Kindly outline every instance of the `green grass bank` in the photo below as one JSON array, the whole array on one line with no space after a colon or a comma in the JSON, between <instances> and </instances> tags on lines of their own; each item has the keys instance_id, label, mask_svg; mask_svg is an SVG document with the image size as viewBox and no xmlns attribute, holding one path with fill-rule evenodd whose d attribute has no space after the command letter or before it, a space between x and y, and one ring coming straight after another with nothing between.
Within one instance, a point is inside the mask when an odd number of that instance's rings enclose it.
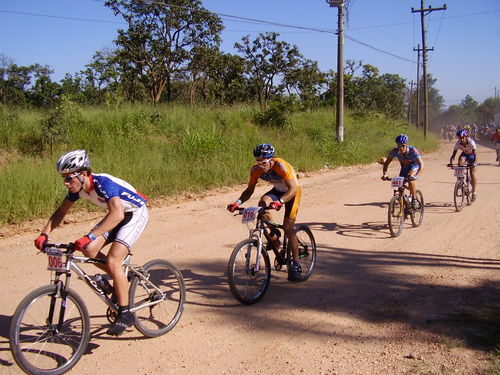
<instances>
[{"instance_id":1,"label":"green grass bank","mask_svg":"<svg viewBox=\"0 0 500 375\"><path fill-rule=\"evenodd\" d=\"M208 189L246 182L253 159L252 150L256 144L266 142L274 144L278 156L285 158L299 171L303 172L348 165L370 163L387 154L394 145L394 137L400 133L408 133L411 144L417 146L423 153L437 149L437 139L431 135L425 141L422 133L402 120L397 121L375 114L362 118L345 113L345 140L341 145L335 141L335 113L330 107L307 112L286 113L285 120L273 126L257 125L258 109L250 106L198 108L172 105L158 106L132 105L115 107L81 108L70 102L65 102L59 108L49 111L32 111L0 107L0 226L48 216L62 200L66 190L59 175L55 171L55 165L60 155L70 150L84 148L89 152L93 171L109 173L128 181L153 200L186 192L197 193ZM83 209L94 209L86 205L78 205Z\"/></svg>"}]
</instances>

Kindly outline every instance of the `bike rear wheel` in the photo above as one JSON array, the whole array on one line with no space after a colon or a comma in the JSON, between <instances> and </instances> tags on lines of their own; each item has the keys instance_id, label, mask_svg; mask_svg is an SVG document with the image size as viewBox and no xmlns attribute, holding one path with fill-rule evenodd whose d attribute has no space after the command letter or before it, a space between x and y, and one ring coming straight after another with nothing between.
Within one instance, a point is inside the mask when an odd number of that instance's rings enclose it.
<instances>
[{"instance_id":1,"label":"bike rear wheel","mask_svg":"<svg viewBox=\"0 0 500 375\"><path fill-rule=\"evenodd\" d=\"M464 190L464 186L463 182L459 181L456 181L454 189L454 204L456 212L460 212L461 211L464 204L465 197Z\"/></svg>"},{"instance_id":2,"label":"bike rear wheel","mask_svg":"<svg viewBox=\"0 0 500 375\"><path fill-rule=\"evenodd\" d=\"M317 253L316 248L316 243L312 231L308 227L303 225L299 225L295 231L298 239L299 257L298 261L301 267L302 272L300 276L299 281L304 281L308 279L311 275L315 266Z\"/></svg>"},{"instance_id":3,"label":"bike rear wheel","mask_svg":"<svg viewBox=\"0 0 500 375\"><path fill-rule=\"evenodd\" d=\"M465 186L466 186L465 196L467 205L472 205L473 199L472 201L472 197L473 191L472 186L470 181L467 181Z\"/></svg>"},{"instance_id":4,"label":"bike rear wheel","mask_svg":"<svg viewBox=\"0 0 500 375\"><path fill-rule=\"evenodd\" d=\"M416 192L416 198L418 202L418 208L412 208L411 214L410 217L413 227L417 227L420 226L423 220L424 214L424 200L422 192L418 189Z\"/></svg>"},{"instance_id":5,"label":"bike rear wheel","mask_svg":"<svg viewBox=\"0 0 500 375\"><path fill-rule=\"evenodd\" d=\"M182 274L173 264L166 260L161 259L158 259L147 262L143 267L143 274L153 285L149 284L138 276L133 276L129 290L130 308L135 313L135 327L144 335L150 337L156 337L164 334L170 331L178 322L183 312L184 305L186 298L186 290ZM161 292L154 288L154 284Z\"/></svg>"},{"instance_id":6,"label":"bike rear wheel","mask_svg":"<svg viewBox=\"0 0 500 375\"><path fill-rule=\"evenodd\" d=\"M401 199L399 195L394 195L391 199L389 203L388 212L388 219L389 229L392 237L396 237L400 235L403 228L404 214L404 204L403 199Z\"/></svg>"},{"instance_id":7,"label":"bike rear wheel","mask_svg":"<svg viewBox=\"0 0 500 375\"><path fill-rule=\"evenodd\" d=\"M228 263L228 280L231 291L234 297L242 303L248 305L258 302L265 294L270 284L271 272L270 260L266 251L262 248L259 267L258 271L256 262L258 247L258 241L254 239L246 239L235 246Z\"/></svg>"},{"instance_id":8,"label":"bike rear wheel","mask_svg":"<svg viewBox=\"0 0 500 375\"><path fill-rule=\"evenodd\" d=\"M90 335L89 313L81 297L69 289L66 300L65 311L62 306L63 298L55 293L57 289L55 285L46 285L35 290L26 296L21 302L14 313L10 328L10 345L13 356L17 364L27 373L38 375L55 375L62 374L70 370L79 360L86 350ZM53 302L53 317L49 323L49 313ZM64 316L60 316L64 311Z\"/></svg>"}]
</instances>

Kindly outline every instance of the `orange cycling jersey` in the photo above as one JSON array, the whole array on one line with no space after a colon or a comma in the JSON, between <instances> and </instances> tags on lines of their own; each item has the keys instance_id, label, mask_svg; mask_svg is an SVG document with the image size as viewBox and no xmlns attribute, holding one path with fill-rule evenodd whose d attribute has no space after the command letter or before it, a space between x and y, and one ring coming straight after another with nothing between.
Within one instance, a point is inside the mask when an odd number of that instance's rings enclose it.
<instances>
[{"instance_id":1,"label":"orange cycling jersey","mask_svg":"<svg viewBox=\"0 0 500 375\"><path fill-rule=\"evenodd\" d=\"M276 190L282 192L286 192L288 188L285 183L286 179L287 180L293 179L298 187L297 176L292 166L287 162L283 159L279 158L273 158L274 163L271 169L265 173L256 163L252 168L250 178L250 184L256 185L259 178L260 178L272 184Z\"/></svg>"}]
</instances>

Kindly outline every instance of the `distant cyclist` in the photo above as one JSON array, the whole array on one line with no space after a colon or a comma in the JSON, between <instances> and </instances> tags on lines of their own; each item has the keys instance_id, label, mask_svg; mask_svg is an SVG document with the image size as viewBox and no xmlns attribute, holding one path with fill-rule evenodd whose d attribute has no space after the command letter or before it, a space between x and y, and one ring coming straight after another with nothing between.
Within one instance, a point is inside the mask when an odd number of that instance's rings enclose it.
<instances>
[{"instance_id":1,"label":"distant cyclist","mask_svg":"<svg viewBox=\"0 0 500 375\"><path fill-rule=\"evenodd\" d=\"M455 144L452 154L450 158L450 164L452 164L456 154L458 150L462 151L459 157L458 162L458 166L463 166L467 164L470 168L471 178L471 182L473 190L472 201L475 201L476 197L476 184L475 167L477 164L476 142L469 136L469 131L465 129L460 129L455 133L458 139Z\"/></svg>"},{"instance_id":2,"label":"distant cyclist","mask_svg":"<svg viewBox=\"0 0 500 375\"><path fill-rule=\"evenodd\" d=\"M35 245L40 251L48 240L49 234L60 224L69 210L78 199L82 198L108 210L105 216L89 233L75 241L75 249L83 252L85 256L106 259L106 265L100 267L112 276L115 291L119 307L117 319L106 333L112 335L119 335L134 323L134 316L129 310L128 281L121 264L145 228L148 221L147 198L140 194L134 187L122 180L107 174L93 174L90 168L90 161L85 150L76 150L64 154L57 163L57 172L61 174L68 192L64 200L52 215L39 237L35 241ZM106 256L102 253L101 249L108 244L112 244Z\"/></svg>"},{"instance_id":3,"label":"distant cyclist","mask_svg":"<svg viewBox=\"0 0 500 375\"><path fill-rule=\"evenodd\" d=\"M417 189L415 180L419 177L424 167L424 164L420 153L414 146L408 145L409 137L404 134L400 134L395 139L397 147L392 149L383 166L383 174L382 179L384 180L388 178L386 174L389 165L395 157L398 159L401 165L399 176L407 178L410 191L411 203L413 209L418 209L418 202L415 198Z\"/></svg>"},{"instance_id":4,"label":"distant cyclist","mask_svg":"<svg viewBox=\"0 0 500 375\"><path fill-rule=\"evenodd\" d=\"M234 212L238 206L249 199L253 194L259 178L272 184L273 188L261 197L259 203L260 207L270 208L278 210L284 205L285 209L283 226L292 248L292 254L293 260L291 270L288 276L289 281L300 281L301 268L298 259L298 241L294 230L294 226L300 202L301 194L301 189L298 183L296 174L292 166L283 159L275 157L275 148L270 144L258 144L253 151L256 162L251 169L250 178L248 185L241 195L235 202L228 205L227 208L230 212ZM273 242L276 244L279 240L279 232L271 232ZM266 214L266 219L271 220L270 214Z\"/></svg>"},{"instance_id":5,"label":"distant cyclist","mask_svg":"<svg viewBox=\"0 0 500 375\"><path fill-rule=\"evenodd\" d=\"M491 138L492 142L492 143L496 144L496 162L500 162L500 125L492 134Z\"/></svg>"}]
</instances>

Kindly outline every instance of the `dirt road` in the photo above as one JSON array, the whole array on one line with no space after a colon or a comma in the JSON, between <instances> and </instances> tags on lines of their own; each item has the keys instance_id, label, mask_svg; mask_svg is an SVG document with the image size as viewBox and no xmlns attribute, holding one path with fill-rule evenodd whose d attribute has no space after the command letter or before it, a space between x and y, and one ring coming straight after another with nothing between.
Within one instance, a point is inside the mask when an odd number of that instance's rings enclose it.
<instances>
[{"instance_id":1,"label":"dirt road","mask_svg":"<svg viewBox=\"0 0 500 375\"><path fill-rule=\"evenodd\" d=\"M77 281L72 286L86 299L91 314L92 336L88 351L71 373L78 374L261 374L265 375L282 374L478 374L489 365L488 353L494 333L500 326L500 233L500 167L496 166L494 150L486 145L479 148L478 200L458 214L452 205L453 173L445 167L451 153L451 143L443 143L441 151L424 157L426 167L418 184L426 200L424 222L418 229L406 224L400 237L391 239L387 226L387 203L392 193L389 183L380 181L381 168L378 164L334 170L299 179L304 191L298 221L308 224L315 234L318 246L318 264L312 277L305 283L294 284L286 281L286 273L274 271L270 288L262 301L252 306L243 306L233 298L227 285L226 266L233 246L247 235L247 227L225 210L225 205L237 198L243 186L151 210L151 223L136 247L134 261L139 264L156 257L168 258L181 269L186 280L188 295L185 311L178 325L167 336L145 340L133 327L119 338L108 337L104 306ZM0 238L0 374L20 374L8 348L8 327L15 308L25 294L49 280L45 256L37 255L32 243L41 226L34 225L32 231ZM61 242L75 239L90 229L94 220L79 224L68 224L56 231L50 239ZM259 195L268 188L262 185L249 203L255 204ZM390 169L392 176L400 169L393 163Z\"/></svg>"}]
</instances>

